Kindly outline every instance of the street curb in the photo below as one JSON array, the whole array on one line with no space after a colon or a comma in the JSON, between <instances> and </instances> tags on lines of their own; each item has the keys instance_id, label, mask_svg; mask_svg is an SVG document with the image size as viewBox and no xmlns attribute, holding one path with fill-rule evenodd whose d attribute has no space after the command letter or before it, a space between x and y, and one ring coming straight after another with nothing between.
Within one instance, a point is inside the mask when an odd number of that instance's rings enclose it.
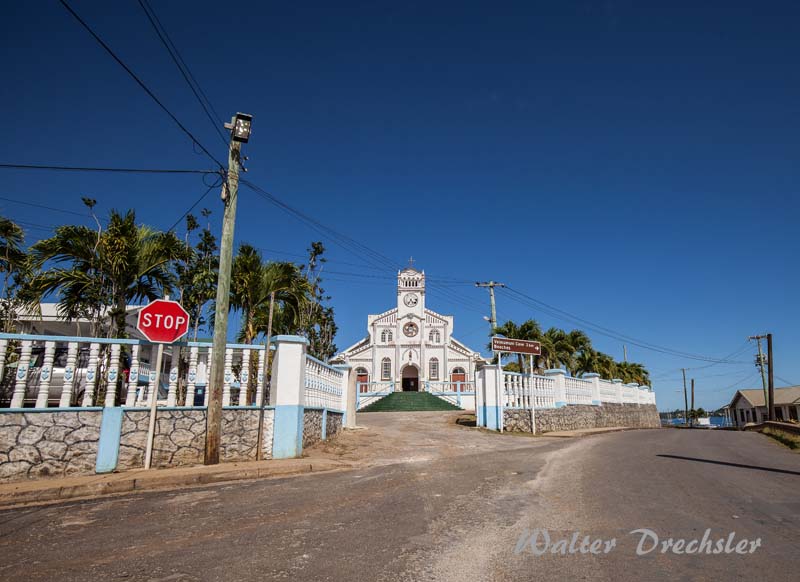
<instances>
[{"instance_id":1,"label":"street curb","mask_svg":"<svg viewBox=\"0 0 800 582\"><path fill-rule=\"evenodd\" d=\"M49 504L63 501L99 498L111 495L149 491L166 490L225 482L285 477L316 472L328 472L351 468L351 464L320 461L309 462L288 467L263 467L243 468L209 472L187 472L178 475L164 474L159 475L159 470L149 471L143 476L144 471L117 479L105 480L66 486L56 485L44 488L28 489L23 487L30 482L19 482L20 491L15 490L0 492L0 511L23 505Z\"/></svg>"}]
</instances>

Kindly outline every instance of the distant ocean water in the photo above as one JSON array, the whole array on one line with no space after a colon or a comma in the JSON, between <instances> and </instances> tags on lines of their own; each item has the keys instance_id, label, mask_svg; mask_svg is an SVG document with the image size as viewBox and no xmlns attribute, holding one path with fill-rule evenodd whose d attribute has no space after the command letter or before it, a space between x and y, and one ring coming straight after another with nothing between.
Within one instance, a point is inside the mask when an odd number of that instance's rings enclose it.
<instances>
[{"instance_id":1,"label":"distant ocean water","mask_svg":"<svg viewBox=\"0 0 800 582\"><path fill-rule=\"evenodd\" d=\"M721 416L711 416L710 421L711 425L716 426L725 426L725 418ZM666 421L670 424L677 425L683 425L683 419L676 418L670 421Z\"/></svg>"}]
</instances>

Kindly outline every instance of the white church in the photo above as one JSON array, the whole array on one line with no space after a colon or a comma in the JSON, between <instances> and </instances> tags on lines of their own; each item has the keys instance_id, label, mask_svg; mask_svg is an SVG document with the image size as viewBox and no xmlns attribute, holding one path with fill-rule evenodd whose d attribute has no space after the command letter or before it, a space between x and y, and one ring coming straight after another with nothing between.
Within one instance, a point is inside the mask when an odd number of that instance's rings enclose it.
<instances>
[{"instance_id":1,"label":"white church","mask_svg":"<svg viewBox=\"0 0 800 582\"><path fill-rule=\"evenodd\" d=\"M425 273L412 267L408 267L398 272L396 307L377 315L368 315L366 337L335 356L332 361L351 365L364 392L368 385L378 383L392 384L395 391L418 391L437 385L441 391L442 385L459 386L463 383L472 384L477 366L485 361L481 355L453 337L454 316L443 315L426 308L426 294Z\"/></svg>"}]
</instances>

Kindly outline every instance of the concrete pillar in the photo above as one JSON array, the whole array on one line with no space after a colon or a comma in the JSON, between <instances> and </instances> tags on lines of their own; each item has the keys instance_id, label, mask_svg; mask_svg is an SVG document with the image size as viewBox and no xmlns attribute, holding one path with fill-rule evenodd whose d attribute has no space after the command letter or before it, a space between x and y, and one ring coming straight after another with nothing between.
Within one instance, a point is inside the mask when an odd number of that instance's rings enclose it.
<instances>
[{"instance_id":1,"label":"concrete pillar","mask_svg":"<svg viewBox=\"0 0 800 582\"><path fill-rule=\"evenodd\" d=\"M616 392L616 398L617 398L616 402L620 404L624 402L623 395L623 388L622 379L612 379L612 383L615 384Z\"/></svg>"},{"instance_id":2,"label":"concrete pillar","mask_svg":"<svg viewBox=\"0 0 800 582\"><path fill-rule=\"evenodd\" d=\"M592 405L602 405L602 402L600 394L600 375L596 373L588 373L583 375L583 378L592 382Z\"/></svg>"},{"instance_id":3,"label":"concrete pillar","mask_svg":"<svg viewBox=\"0 0 800 582\"><path fill-rule=\"evenodd\" d=\"M485 410L485 376L483 368L475 373L475 401L476 423L477 426L481 427L485 426L486 411Z\"/></svg>"},{"instance_id":4,"label":"concrete pillar","mask_svg":"<svg viewBox=\"0 0 800 582\"><path fill-rule=\"evenodd\" d=\"M483 368L484 378L485 427L489 429L502 431L503 427L503 385L502 372L499 365L490 365Z\"/></svg>"},{"instance_id":5,"label":"concrete pillar","mask_svg":"<svg viewBox=\"0 0 800 582\"><path fill-rule=\"evenodd\" d=\"M68 351L66 364L64 372L64 376L61 396L59 406L63 408L71 405L73 386L75 378L75 372L78 353L78 343L71 341L68 345Z\"/></svg>"},{"instance_id":6,"label":"concrete pillar","mask_svg":"<svg viewBox=\"0 0 800 582\"><path fill-rule=\"evenodd\" d=\"M187 385L184 406L193 406L194 404L195 393L197 377L197 369L199 348L195 346L190 348L189 353L189 359L187 375Z\"/></svg>"},{"instance_id":7,"label":"concrete pillar","mask_svg":"<svg viewBox=\"0 0 800 582\"><path fill-rule=\"evenodd\" d=\"M278 335L273 340L276 346L272 368L270 403L275 409L274 418L273 459L301 457L302 451L302 443L305 397L305 377L307 341L304 337L290 335Z\"/></svg>"},{"instance_id":8,"label":"concrete pillar","mask_svg":"<svg viewBox=\"0 0 800 582\"><path fill-rule=\"evenodd\" d=\"M554 383L554 403L556 408L563 407L567 405L565 378L566 374L565 370L559 369L549 369L544 372L545 376L553 379Z\"/></svg>"}]
</instances>

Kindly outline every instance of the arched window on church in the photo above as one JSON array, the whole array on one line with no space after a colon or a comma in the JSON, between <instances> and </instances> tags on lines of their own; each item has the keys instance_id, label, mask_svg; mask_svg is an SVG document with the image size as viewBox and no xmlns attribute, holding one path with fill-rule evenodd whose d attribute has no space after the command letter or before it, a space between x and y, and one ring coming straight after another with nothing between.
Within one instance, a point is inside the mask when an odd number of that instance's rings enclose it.
<instances>
[{"instance_id":1,"label":"arched window on church","mask_svg":"<svg viewBox=\"0 0 800 582\"><path fill-rule=\"evenodd\" d=\"M429 336L429 342L432 343L437 344L441 342L441 336L439 330L434 329L430 331Z\"/></svg>"},{"instance_id":2,"label":"arched window on church","mask_svg":"<svg viewBox=\"0 0 800 582\"><path fill-rule=\"evenodd\" d=\"M368 385L369 381L369 374L367 370L363 367L358 367L355 371L357 383L359 387L359 392L369 392L369 387Z\"/></svg>"},{"instance_id":3,"label":"arched window on church","mask_svg":"<svg viewBox=\"0 0 800 582\"><path fill-rule=\"evenodd\" d=\"M429 380L439 380L439 363L438 359L434 357L430 359L429 364Z\"/></svg>"},{"instance_id":4,"label":"arched window on church","mask_svg":"<svg viewBox=\"0 0 800 582\"><path fill-rule=\"evenodd\" d=\"M386 381L391 380L392 374L392 366L390 358L387 357L382 359L381 366L381 380Z\"/></svg>"},{"instance_id":5,"label":"arched window on church","mask_svg":"<svg viewBox=\"0 0 800 582\"><path fill-rule=\"evenodd\" d=\"M382 331L381 336L381 342L384 343L392 342L393 338L393 335L391 330L386 329Z\"/></svg>"}]
</instances>

